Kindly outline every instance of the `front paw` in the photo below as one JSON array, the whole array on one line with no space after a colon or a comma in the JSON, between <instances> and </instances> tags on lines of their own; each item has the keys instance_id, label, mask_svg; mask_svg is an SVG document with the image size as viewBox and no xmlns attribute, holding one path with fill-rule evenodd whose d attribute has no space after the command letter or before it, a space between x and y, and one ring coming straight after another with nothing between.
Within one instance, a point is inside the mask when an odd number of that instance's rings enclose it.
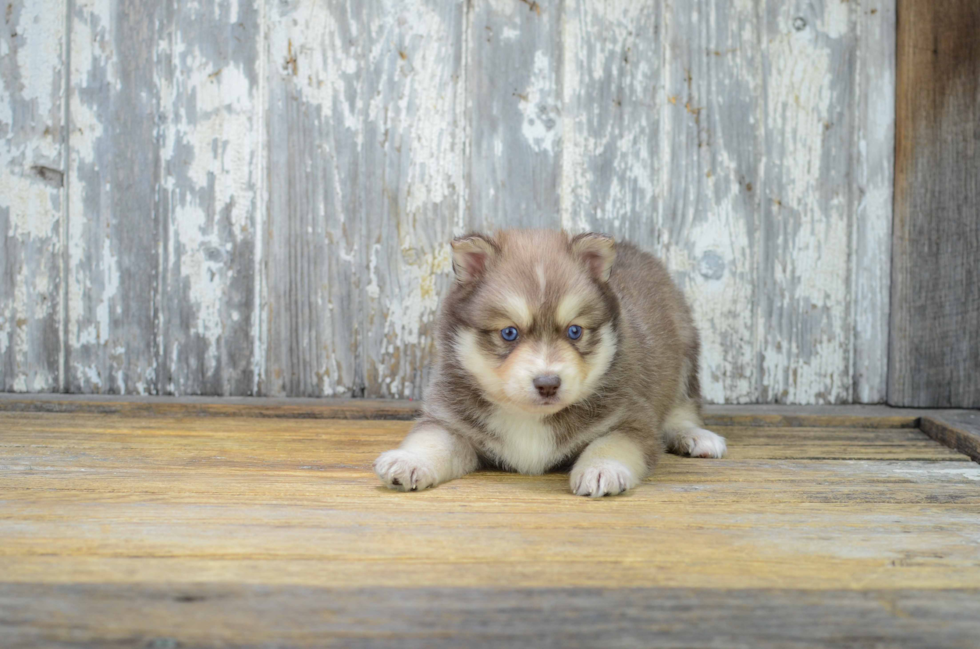
<instances>
[{"instance_id":1,"label":"front paw","mask_svg":"<svg viewBox=\"0 0 980 649\"><path fill-rule=\"evenodd\" d=\"M641 481L626 465L616 460L608 459L590 461L582 465L576 464L570 475L570 485L573 493L580 496L597 497L620 494L636 486Z\"/></svg>"},{"instance_id":2,"label":"front paw","mask_svg":"<svg viewBox=\"0 0 980 649\"><path fill-rule=\"evenodd\" d=\"M725 438L711 431L700 428L693 428L678 434L670 450L680 455L684 455L695 458L723 458L727 452L727 444Z\"/></svg>"},{"instance_id":3,"label":"front paw","mask_svg":"<svg viewBox=\"0 0 980 649\"><path fill-rule=\"evenodd\" d=\"M374 469L379 478L391 489L406 491L419 491L433 486L437 483L435 471L429 462L418 454L400 449L383 452L374 462Z\"/></svg>"}]
</instances>

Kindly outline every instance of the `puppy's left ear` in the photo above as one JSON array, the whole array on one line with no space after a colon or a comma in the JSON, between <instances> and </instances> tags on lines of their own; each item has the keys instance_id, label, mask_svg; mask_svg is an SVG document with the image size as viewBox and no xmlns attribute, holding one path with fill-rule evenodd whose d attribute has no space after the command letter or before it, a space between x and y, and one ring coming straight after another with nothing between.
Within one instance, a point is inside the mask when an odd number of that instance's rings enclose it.
<instances>
[{"instance_id":1,"label":"puppy's left ear","mask_svg":"<svg viewBox=\"0 0 980 649\"><path fill-rule=\"evenodd\" d=\"M612 266L616 258L615 241L608 236L596 233L586 233L575 236L570 243L573 253L587 266L595 278L603 282L608 281Z\"/></svg>"}]
</instances>

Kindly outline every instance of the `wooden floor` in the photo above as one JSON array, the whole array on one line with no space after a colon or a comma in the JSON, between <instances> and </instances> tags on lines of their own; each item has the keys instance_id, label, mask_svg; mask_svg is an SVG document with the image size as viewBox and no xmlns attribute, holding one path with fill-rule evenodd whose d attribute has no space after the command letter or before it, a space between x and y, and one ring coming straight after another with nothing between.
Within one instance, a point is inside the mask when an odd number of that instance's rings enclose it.
<instances>
[{"instance_id":1,"label":"wooden floor","mask_svg":"<svg viewBox=\"0 0 980 649\"><path fill-rule=\"evenodd\" d=\"M422 493L395 493L382 488L369 467L376 454L397 444L408 422L0 412L0 647L389 646L707 646L714 647L811 646L980 647L980 466L910 427L888 428L899 420L864 421L863 427L714 426L728 438L730 455L721 461L666 457L651 479L626 496L592 501L570 495L565 474L531 477L485 471Z\"/></svg>"}]
</instances>

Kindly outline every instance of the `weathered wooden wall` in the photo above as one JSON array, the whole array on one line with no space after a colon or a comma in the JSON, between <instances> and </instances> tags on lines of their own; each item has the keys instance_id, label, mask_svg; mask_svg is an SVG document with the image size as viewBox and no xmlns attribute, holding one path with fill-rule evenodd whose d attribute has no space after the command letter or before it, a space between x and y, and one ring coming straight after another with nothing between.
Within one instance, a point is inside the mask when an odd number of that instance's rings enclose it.
<instances>
[{"instance_id":1,"label":"weathered wooden wall","mask_svg":"<svg viewBox=\"0 0 980 649\"><path fill-rule=\"evenodd\" d=\"M890 359L888 402L895 405L929 407L980 407L980 4L974 0L948 0L940 4L926 0L899 0L897 122L899 126L897 145Z\"/></svg>"},{"instance_id":2,"label":"weathered wooden wall","mask_svg":"<svg viewBox=\"0 0 980 649\"><path fill-rule=\"evenodd\" d=\"M448 242L454 233L519 225L595 229L633 239L665 258L694 304L704 334L704 389L710 401L823 403L884 400L887 374L894 110L895 0L459 0L280 0L19 0L8 5L0 41L0 224L6 235L0 263L0 389L23 391L420 397L431 355L434 314L451 277Z\"/></svg>"}]
</instances>

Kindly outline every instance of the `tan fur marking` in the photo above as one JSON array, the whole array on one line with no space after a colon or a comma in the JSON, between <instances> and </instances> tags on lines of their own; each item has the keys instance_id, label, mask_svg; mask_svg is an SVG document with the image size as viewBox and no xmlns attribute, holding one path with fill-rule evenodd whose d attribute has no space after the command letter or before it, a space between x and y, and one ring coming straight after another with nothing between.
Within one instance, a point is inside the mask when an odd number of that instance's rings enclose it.
<instances>
[{"instance_id":1,"label":"tan fur marking","mask_svg":"<svg viewBox=\"0 0 980 649\"><path fill-rule=\"evenodd\" d=\"M573 324L574 320L579 316L582 309L588 302L588 296L581 293L573 293L564 297L558 306L555 312L555 320L563 327Z\"/></svg>"},{"instance_id":2,"label":"tan fur marking","mask_svg":"<svg viewBox=\"0 0 980 649\"><path fill-rule=\"evenodd\" d=\"M610 324L606 324L599 329L600 343L588 363L589 371L583 382L581 390L585 394L590 394L595 388L596 384L606 372L611 364L617 349L616 336Z\"/></svg>"},{"instance_id":3,"label":"tan fur marking","mask_svg":"<svg viewBox=\"0 0 980 649\"><path fill-rule=\"evenodd\" d=\"M479 345L476 332L465 328L458 333L455 344L457 354L463 366L472 375L491 398L499 400L503 398L503 387L496 371L497 369L485 356L482 352Z\"/></svg>"},{"instance_id":4,"label":"tan fur marking","mask_svg":"<svg viewBox=\"0 0 980 649\"><path fill-rule=\"evenodd\" d=\"M533 317L532 312L527 302L523 297L512 294L508 294L504 301L503 306L506 311L513 319L515 324L522 329L528 329L531 325L533 321Z\"/></svg>"}]
</instances>

